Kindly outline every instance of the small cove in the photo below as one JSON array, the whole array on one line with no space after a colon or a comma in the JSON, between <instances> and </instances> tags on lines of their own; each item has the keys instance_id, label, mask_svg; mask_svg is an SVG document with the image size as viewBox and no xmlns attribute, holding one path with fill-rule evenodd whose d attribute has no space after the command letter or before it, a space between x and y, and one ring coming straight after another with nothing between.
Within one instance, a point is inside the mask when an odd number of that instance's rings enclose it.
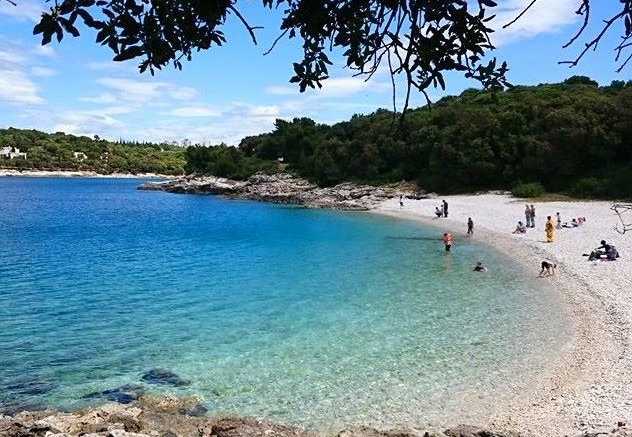
<instances>
[{"instance_id":1,"label":"small cove","mask_svg":"<svg viewBox=\"0 0 632 437\"><path fill-rule=\"evenodd\" d=\"M0 402L71 409L96 402L83 396L129 384L141 385L147 392L198 396L210 412L265 416L325 431L349 424L395 425L425 423L476 402L481 408L501 396L507 381L532 372L569 338L554 290L547 289L518 264L474 241L458 241L452 254L444 254L437 230L408 222L364 214L305 209L211 197L135 191L137 181L98 179L0 179L0 217L6 231L0 237L0 370ZM140 376L154 368L169 369L191 382L185 387L146 385ZM485 275L472 272L472 265L479 259L491 268Z\"/></svg>"}]
</instances>

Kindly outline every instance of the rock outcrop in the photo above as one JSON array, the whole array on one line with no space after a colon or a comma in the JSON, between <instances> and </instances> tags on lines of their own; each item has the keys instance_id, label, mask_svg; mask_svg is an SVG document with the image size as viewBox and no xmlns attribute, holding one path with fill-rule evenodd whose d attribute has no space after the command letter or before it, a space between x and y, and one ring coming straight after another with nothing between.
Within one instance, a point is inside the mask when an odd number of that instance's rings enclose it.
<instances>
[{"instance_id":1,"label":"rock outcrop","mask_svg":"<svg viewBox=\"0 0 632 437\"><path fill-rule=\"evenodd\" d=\"M274 422L266 419L251 417L246 418L194 416L186 413L195 409L199 404L196 398L186 398L141 396L137 401L131 404L108 403L101 406L70 413L65 413L50 411L22 412L14 416L0 416L0 437L201 437L317 437L317 435L297 427ZM521 437L517 432L490 430L468 425L459 425L445 430L429 430L410 428L382 430L361 426L346 429L338 433L336 437ZM632 437L632 431L623 426L610 431L587 434L581 437Z\"/></svg>"},{"instance_id":2,"label":"rock outcrop","mask_svg":"<svg viewBox=\"0 0 632 437\"><path fill-rule=\"evenodd\" d=\"M158 190L176 193L214 194L232 198L246 199L278 203L299 205L312 208L327 208L351 210L370 210L383 201L396 195L401 192L400 188L393 186L380 187L364 186L347 183L340 184L333 187L319 187L305 180L289 174L283 173L271 175L258 173L252 176L246 181L237 181L215 177L190 176L161 182L150 182L140 186L139 190Z\"/></svg>"}]
</instances>

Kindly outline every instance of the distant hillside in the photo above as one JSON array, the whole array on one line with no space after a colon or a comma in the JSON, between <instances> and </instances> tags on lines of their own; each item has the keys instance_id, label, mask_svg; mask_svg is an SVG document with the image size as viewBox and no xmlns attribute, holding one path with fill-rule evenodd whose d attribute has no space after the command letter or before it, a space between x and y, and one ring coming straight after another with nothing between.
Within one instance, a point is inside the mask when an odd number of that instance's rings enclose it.
<instances>
[{"instance_id":1,"label":"distant hillside","mask_svg":"<svg viewBox=\"0 0 632 437\"><path fill-rule=\"evenodd\" d=\"M26 152L26 159L15 157L11 159L0 157L0 167L21 169L93 171L101 174L122 173L142 173L183 174L185 162L185 150L181 147L147 143L118 143L102 140L97 137L93 139L83 136L77 136L60 133L49 134L37 131L9 128L0 130L0 151L5 148L17 149L21 152Z\"/></svg>"},{"instance_id":2,"label":"distant hillside","mask_svg":"<svg viewBox=\"0 0 632 437\"><path fill-rule=\"evenodd\" d=\"M402 124L393 118L393 112L381 110L330 126L318 124L307 118L277 121L273 132L243 139L238 150L223 146L208 148L192 147L187 150L187 171L242 178L261 168L276 168L272 163L282 158L288 169L321 185L330 185L343 181L354 181L375 184L405 180L417 182L421 188L441 192L465 192L482 189L511 189L520 183L537 182L548 190L581 196L631 198L632 191L632 82L616 81L604 88L586 77L575 76L559 84L546 84L535 86L518 86L503 92L467 90L459 96L446 97L429 108L423 107L407 114Z\"/></svg>"}]
</instances>

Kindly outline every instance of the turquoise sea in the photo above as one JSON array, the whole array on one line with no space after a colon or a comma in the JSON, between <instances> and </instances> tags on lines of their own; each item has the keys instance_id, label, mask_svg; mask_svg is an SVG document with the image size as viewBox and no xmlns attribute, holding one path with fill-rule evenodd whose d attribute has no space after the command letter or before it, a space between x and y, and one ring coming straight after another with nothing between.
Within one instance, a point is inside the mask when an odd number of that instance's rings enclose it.
<instances>
[{"instance_id":1,"label":"turquoise sea","mask_svg":"<svg viewBox=\"0 0 632 437\"><path fill-rule=\"evenodd\" d=\"M351 423L382 424L419 423L451 410L484 406L510 382L536 371L547 355L563 346L569 335L556 293L515 262L472 239L456 238L452 254L444 254L439 231L409 222L368 214L306 209L214 197L137 191L137 179L56 179L0 178L0 409L51 407L68 410L104 401L96 394L128 385L147 392L198 396L211 414L259 415L318 429L328 429ZM153 368L171 371L190 384L152 384L141 377ZM473 273L472 266L479 259L491 268L487 273Z\"/></svg>"}]
</instances>

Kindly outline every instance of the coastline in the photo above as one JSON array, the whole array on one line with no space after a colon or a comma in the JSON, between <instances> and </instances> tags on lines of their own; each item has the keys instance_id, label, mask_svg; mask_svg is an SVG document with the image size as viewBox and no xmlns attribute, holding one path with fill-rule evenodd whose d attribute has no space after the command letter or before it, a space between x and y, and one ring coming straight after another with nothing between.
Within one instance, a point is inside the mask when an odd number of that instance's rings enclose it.
<instances>
[{"instance_id":1,"label":"coastline","mask_svg":"<svg viewBox=\"0 0 632 437\"><path fill-rule=\"evenodd\" d=\"M44 178L49 177L53 178L64 177L91 178L127 178L132 179L136 178L141 179L146 178L171 179L179 176L150 173L140 173L136 174L126 173L121 173L103 174L91 171L56 171L34 170L23 171L8 169L0 169L0 177L23 177Z\"/></svg>"},{"instance_id":2,"label":"coastline","mask_svg":"<svg viewBox=\"0 0 632 437\"><path fill-rule=\"evenodd\" d=\"M632 319L632 299L625 294L632 289L632 264L627 254L632 253L632 243L628 236L618 234L613 228L619 218L610 210L610 203L576 201L535 203L538 214L535 228L522 235L510 234L518 220L524 220L524 202L504 194L446 196L450 206L450 218L435 219L433 209L441 203L440 198L413 200L405 199L403 209L396 198L385 201L373 213L421 222L438 228L438 237L444 229L453 232L455 239L453 249L458 250L459 239L465 239L467 217L472 217L475 223L474 239L481 243L490 245L521 263L537 277L542 260L548 259L558 264L556 276L543 279L558 289L574 333L567 347L549 362L535 381L526 381L508 389L514 392L511 403L499 407L498 412L479 424L496 429L508 429L531 435L554 436L614 428L619 420L630 420L632 416L632 394L628 388L632 377L632 359L629 353L629 336ZM564 222L578 216L585 216L588 223L578 228L556 230L556 242L545 244L543 227L546 215L554 216L559 210ZM622 256L615 262L590 263L582 255L598 245L601 239L614 243Z\"/></svg>"}]
</instances>

